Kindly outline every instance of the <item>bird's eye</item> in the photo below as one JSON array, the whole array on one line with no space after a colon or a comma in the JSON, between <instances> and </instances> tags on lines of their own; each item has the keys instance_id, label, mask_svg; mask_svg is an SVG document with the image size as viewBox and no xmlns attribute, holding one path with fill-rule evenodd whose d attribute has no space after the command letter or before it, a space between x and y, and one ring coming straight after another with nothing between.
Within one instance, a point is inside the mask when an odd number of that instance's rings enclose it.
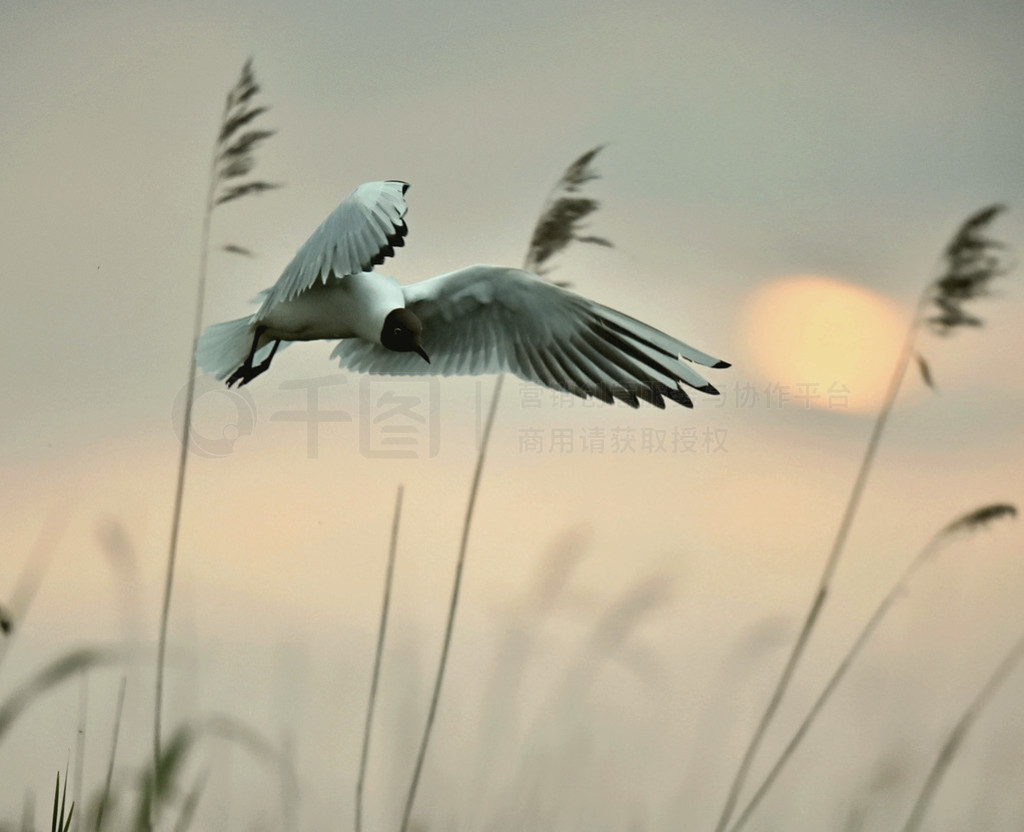
<instances>
[{"instance_id":1,"label":"bird's eye","mask_svg":"<svg viewBox=\"0 0 1024 832\"><path fill-rule=\"evenodd\" d=\"M393 330L393 335L396 337L400 337L403 333L403 331L401 327L395 327Z\"/></svg>"}]
</instances>

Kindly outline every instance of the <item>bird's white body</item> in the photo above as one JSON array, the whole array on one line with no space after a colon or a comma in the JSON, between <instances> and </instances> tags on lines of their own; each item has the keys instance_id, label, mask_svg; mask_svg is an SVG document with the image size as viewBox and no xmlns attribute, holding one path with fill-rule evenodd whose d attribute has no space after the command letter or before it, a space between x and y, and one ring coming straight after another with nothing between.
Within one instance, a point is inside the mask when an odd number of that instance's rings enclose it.
<instances>
[{"instance_id":1,"label":"bird's white body","mask_svg":"<svg viewBox=\"0 0 1024 832\"><path fill-rule=\"evenodd\" d=\"M693 405L682 385L710 394L718 393L691 365L721 368L729 365L635 319L545 281L525 270L498 266L476 265L403 287L392 277L367 271L404 242L405 182L367 182L337 207L298 252L274 286L262 293L256 314L208 327L197 347L197 365L229 383L246 383L267 369L276 350L294 341L339 340L331 356L354 371L387 374L430 373L452 375L510 372L526 380L585 398L595 396L610 404L615 398L636 408L641 400L664 408L666 398L685 406Z\"/></svg>"},{"instance_id":2,"label":"bird's white body","mask_svg":"<svg viewBox=\"0 0 1024 832\"><path fill-rule=\"evenodd\" d=\"M326 282L318 282L304 292L289 300L273 306L261 317L257 316L255 323L264 327L259 347L276 340L291 341L330 340L357 338L379 344L385 318L392 310L406 306L401 285L393 277L366 272L339 277L331 276Z\"/></svg>"}]
</instances>

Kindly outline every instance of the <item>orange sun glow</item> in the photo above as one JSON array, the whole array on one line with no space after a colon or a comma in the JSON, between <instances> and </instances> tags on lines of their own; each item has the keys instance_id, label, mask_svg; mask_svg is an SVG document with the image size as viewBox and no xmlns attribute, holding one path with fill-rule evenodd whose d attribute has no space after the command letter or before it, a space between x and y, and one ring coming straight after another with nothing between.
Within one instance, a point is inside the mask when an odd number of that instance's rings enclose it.
<instances>
[{"instance_id":1,"label":"orange sun glow","mask_svg":"<svg viewBox=\"0 0 1024 832\"><path fill-rule=\"evenodd\" d=\"M750 296L743 314L750 360L765 385L772 385L776 396L792 405L847 409L860 412L876 409L882 400L906 329L906 321L894 304L874 292L833 278L811 275L778 277L763 284Z\"/></svg>"}]
</instances>

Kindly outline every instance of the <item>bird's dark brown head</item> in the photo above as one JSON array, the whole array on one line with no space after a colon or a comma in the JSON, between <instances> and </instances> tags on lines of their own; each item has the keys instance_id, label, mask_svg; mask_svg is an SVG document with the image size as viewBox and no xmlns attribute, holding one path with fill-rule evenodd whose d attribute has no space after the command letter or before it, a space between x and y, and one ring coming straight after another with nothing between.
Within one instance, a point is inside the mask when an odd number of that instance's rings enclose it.
<instances>
[{"instance_id":1,"label":"bird's dark brown head","mask_svg":"<svg viewBox=\"0 0 1024 832\"><path fill-rule=\"evenodd\" d=\"M385 348L399 352L405 352L416 351L428 364L431 360L421 344L422 324L416 315L407 308L399 308L393 310L386 316L381 333L380 342Z\"/></svg>"}]
</instances>

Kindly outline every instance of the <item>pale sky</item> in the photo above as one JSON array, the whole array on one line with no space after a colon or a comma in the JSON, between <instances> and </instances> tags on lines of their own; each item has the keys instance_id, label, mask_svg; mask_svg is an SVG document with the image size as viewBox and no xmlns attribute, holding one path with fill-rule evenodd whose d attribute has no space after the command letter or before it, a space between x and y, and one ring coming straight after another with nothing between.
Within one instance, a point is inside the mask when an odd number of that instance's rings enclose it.
<instances>
[{"instance_id":1,"label":"pale sky","mask_svg":"<svg viewBox=\"0 0 1024 832\"><path fill-rule=\"evenodd\" d=\"M565 794L594 794L604 753L621 761L624 791L647 807L652 829L676 809L682 763L663 743L717 742L699 721L730 650L766 620L782 621L784 643L808 601L871 428L867 375L883 385L914 301L953 231L970 212L996 201L1011 208L992 230L1020 253L1024 202L1024 12L1018 2L530 3L5 3L0 10L0 232L6 302L0 306L3 394L0 604L9 596L35 539L52 517L70 518L43 587L0 673L0 697L40 663L73 645L121 640L154 642L178 447L172 411L186 380L208 160L224 96L251 55L276 134L258 153L257 175L288 187L216 210L205 321L241 316L328 212L360 182L387 177L410 181L407 246L380 269L408 283L476 262L519 264L540 205L564 167L584 150L605 142L592 192L603 203L590 228L616 247L569 249L554 277L734 364L713 376L724 397L697 397L693 411L567 406L512 379L507 382L474 526L450 687L470 701L532 590L552 540L570 531L588 540L562 616L533 623L543 646L523 709L544 701L542 680L578 660L588 627L634 582L660 575L669 595L631 644L664 670L658 694L608 676L590 690L586 773ZM407 486L396 598L395 664L381 736L416 734L423 695L401 687L432 668L472 467L479 401L486 404L494 380L442 380L434 387L436 456L406 460L372 458L372 389L331 364L329 343L295 345L238 400L203 383L196 424L218 438L241 402L253 420L225 455L191 458L171 637L190 663L172 687L170 722L212 710L234 712L273 736L292 735L306 788L302 829L350 808L351 746L360 731L393 494ZM919 342L940 388L931 394L912 371L893 417L799 695L809 697L909 557L951 518L988 502L1024 503L1021 370L1024 304L1018 271L974 307L986 328ZM981 535L928 573L837 710L854 716L826 727L787 782L821 796L807 823L833 821L897 733L914 765L891 810L898 819L947 727L1024 625L1020 528L1008 524ZM801 326L785 296L764 293L794 275L821 275L865 299L866 316L836 358L863 357L859 375L827 362L808 379L796 345L766 364L765 351ZM79 694L73 684L26 715L0 751L0 819L17 818L26 785L44 792L73 739ZM445 709L424 812L474 825L488 814L459 791L459 767L474 758L481 737ZM718 795L778 665L764 659L752 688L716 717L729 725L709 788ZM125 767L147 749L152 679L149 658L130 678ZM993 758L998 726L1021 722L1017 679L956 783L968 796ZM351 418L322 424L313 459L305 426L279 416L304 406L303 380L331 376L320 405ZM864 407L812 407L771 398L805 383L846 385ZM103 765L115 675L97 676L90 700L97 727L91 784ZM136 549L134 571L118 573L103 557L96 530L117 521ZM819 762L859 724L857 776ZM390 812L409 756L402 749L396 782L376 784L374 812ZM315 703L289 727L286 676ZM312 715L331 706L318 674L337 687L335 735ZM214 790L247 795L259 778L240 769ZM783 796L767 808L784 821L797 811ZM215 250L228 242L254 249L253 260ZM522 769L523 750L506 752L501 764ZM717 807L689 807L702 823ZM246 820L239 795L232 824Z\"/></svg>"}]
</instances>

